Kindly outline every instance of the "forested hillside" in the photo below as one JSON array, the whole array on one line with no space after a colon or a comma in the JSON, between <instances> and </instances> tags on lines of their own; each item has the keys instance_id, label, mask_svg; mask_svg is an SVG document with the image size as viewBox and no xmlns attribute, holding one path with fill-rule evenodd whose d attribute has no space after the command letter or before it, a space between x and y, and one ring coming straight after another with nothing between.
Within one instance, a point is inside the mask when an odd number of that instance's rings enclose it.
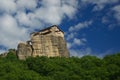
<instances>
[{"instance_id":1,"label":"forested hillside","mask_svg":"<svg viewBox=\"0 0 120 80\"><path fill-rule=\"evenodd\" d=\"M30 57L24 61L20 60L18 60L16 56L10 52L9 53L7 56L8 57L0 57L0 80L120 80L120 53L115 54L106 56L102 59L98 58L94 56L85 56L81 58L73 57L67 58L53 57L55 58L39 57L34 57L36 58Z\"/></svg>"}]
</instances>

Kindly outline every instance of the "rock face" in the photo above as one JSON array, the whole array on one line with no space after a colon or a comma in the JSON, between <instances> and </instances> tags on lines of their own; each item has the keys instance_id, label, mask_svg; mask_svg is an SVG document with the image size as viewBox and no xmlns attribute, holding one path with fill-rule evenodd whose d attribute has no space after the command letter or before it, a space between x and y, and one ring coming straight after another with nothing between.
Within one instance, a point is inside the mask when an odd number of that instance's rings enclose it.
<instances>
[{"instance_id":1,"label":"rock face","mask_svg":"<svg viewBox=\"0 0 120 80\"><path fill-rule=\"evenodd\" d=\"M17 53L17 57L22 60L26 59L27 57L31 56L32 52L31 46L29 44L23 43L19 43L18 46Z\"/></svg>"},{"instance_id":2,"label":"rock face","mask_svg":"<svg viewBox=\"0 0 120 80\"><path fill-rule=\"evenodd\" d=\"M40 32L35 32L31 34L31 40L24 43L19 43L17 51L17 55L19 59L25 59L30 56L34 56L33 57L37 56L41 56L54 57L58 56L61 57L69 57L69 51L68 51L66 43L64 37L64 32L63 32L55 25L53 26L52 26L43 30L38 31Z\"/></svg>"}]
</instances>

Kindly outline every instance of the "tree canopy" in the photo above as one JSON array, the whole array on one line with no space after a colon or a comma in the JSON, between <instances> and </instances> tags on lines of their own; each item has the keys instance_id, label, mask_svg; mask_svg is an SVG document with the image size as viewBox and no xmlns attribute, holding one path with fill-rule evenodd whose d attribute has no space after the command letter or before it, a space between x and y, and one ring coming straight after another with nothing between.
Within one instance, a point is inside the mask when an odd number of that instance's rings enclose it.
<instances>
[{"instance_id":1,"label":"tree canopy","mask_svg":"<svg viewBox=\"0 0 120 80\"><path fill-rule=\"evenodd\" d=\"M45 57L30 57L25 60L18 60L15 54L14 54L10 51L6 57L0 57L0 80L120 80L120 53L105 56L103 59L98 58L95 56L84 56L80 58L76 57L65 58L63 57L49 57L51 58Z\"/></svg>"}]
</instances>

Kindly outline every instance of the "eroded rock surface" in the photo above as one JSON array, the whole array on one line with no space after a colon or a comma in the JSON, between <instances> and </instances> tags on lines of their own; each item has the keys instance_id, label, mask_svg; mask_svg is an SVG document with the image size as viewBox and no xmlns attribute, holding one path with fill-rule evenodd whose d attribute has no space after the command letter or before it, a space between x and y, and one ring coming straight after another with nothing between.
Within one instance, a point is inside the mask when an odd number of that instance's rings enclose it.
<instances>
[{"instance_id":1,"label":"eroded rock surface","mask_svg":"<svg viewBox=\"0 0 120 80\"><path fill-rule=\"evenodd\" d=\"M64 32L63 32L55 25L56 26L52 26L46 29L42 30L38 32L35 32L31 34L31 40L27 41L24 43L19 43L17 51L18 58L21 59L25 59L30 56L34 56L32 57L39 56L43 56L54 57L58 56L63 57L69 57L69 52L67 48L66 42L64 38Z\"/></svg>"},{"instance_id":2,"label":"eroded rock surface","mask_svg":"<svg viewBox=\"0 0 120 80\"><path fill-rule=\"evenodd\" d=\"M25 59L30 56L32 55L32 50L30 45L25 43L19 43L17 53L18 58L21 59Z\"/></svg>"}]
</instances>

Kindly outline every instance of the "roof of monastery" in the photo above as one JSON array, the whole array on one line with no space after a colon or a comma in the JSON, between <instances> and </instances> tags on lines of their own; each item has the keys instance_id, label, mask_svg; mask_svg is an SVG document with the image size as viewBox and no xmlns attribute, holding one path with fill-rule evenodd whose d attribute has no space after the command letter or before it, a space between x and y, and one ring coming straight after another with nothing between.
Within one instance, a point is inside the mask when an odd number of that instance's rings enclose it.
<instances>
[{"instance_id":1,"label":"roof of monastery","mask_svg":"<svg viewBox=\"0 0 120 80\"><path fill-rule=\"evenodd\" d=\"M51 29L53 27L57 27L60 31L64 33L57 25L52 25L54 26L51 26L47 28L40 30L39 32Z\"/></svg>"},{"instance_id":2,"label":"roof of monastery","mask_svg":"<svg viewBox=\"0 0 120 80\"><path fill-rule=\"evenodd\" d=\"M57 27L63 34L64 32L56 25L52 25L54 26L51 26L47 28L40 30L37 32L32 32L31 34L40 32L51 29L53 27Z\"/></svg>"}]
</instances>

